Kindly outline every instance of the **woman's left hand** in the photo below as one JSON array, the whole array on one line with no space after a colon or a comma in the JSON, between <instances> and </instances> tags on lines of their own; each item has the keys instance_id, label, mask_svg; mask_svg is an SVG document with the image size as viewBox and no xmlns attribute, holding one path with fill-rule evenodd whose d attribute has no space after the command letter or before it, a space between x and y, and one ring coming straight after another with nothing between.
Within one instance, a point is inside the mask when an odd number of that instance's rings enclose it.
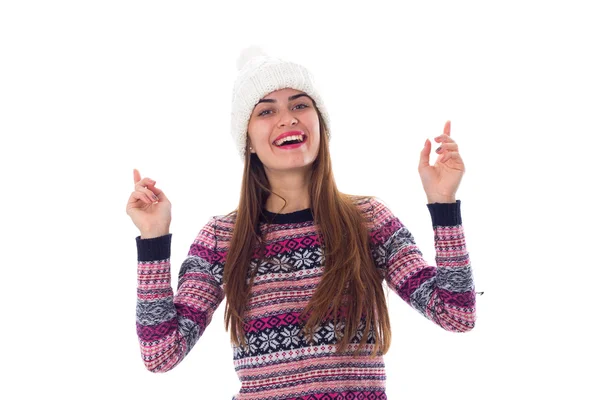
<instances>
[{"instance_id":1,"label":"woman's left hand","mask_svg":"<svg viewBox=\"0 0 600 400\"><path fill-rule=\"evenodd\" d=\"M456 200L456 193L462 177L465 172L465 167L462 159L459 153L457 144L450 136L450 121L447 121L444 127L444 133L433 140L441 144L438 152L438 157L433 167L429 163L429 159L432 146L428 138L426 141L425 146L421 152L418 170L427 198L428 203L454 203Z\"/></svg>"}]
</instances>

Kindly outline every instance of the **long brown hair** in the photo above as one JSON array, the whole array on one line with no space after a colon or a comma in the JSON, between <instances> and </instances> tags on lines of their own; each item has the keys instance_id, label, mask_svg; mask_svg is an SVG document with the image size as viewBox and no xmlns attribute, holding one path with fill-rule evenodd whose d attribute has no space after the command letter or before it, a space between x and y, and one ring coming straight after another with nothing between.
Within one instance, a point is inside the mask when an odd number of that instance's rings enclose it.
<instances>
[{"instance_id":1,"label":"long brown hair","mask_svg":"<svg viewBox=\"0 0 600 400\"><path fill-rule=\"evenodd\" d=\"M373 196L353 196L339 192L334 180L330 157L327 127L317 107L320 130L320 142L318 155L312 165L310 185L310 199L311 209L324 249L325 262L323 275L311 299L299 318L304 321L310 313L302 332L312 339L316 325L333 315L336 337L339 341L338 316L345 316L345 329L337 350L336 354L346 351L350 341L357 329L363 316L366 320L361 341L354 355L367 343L367 331L372 331L375 342L372 358L379 350L383 355L388 351L391 339L391 331L387 307L382 284L383 277L377 270L370 251L368 230L365 219L356 205L356 200L369 198ZM225 324L227 330L231 329L231 342L238 346L247 345L244 333L244 315L256 271L249 271L253 254L258 245L264 251L264 243L259 227L260 212L270 194L280 196L272 192L262 163L255 154L249 152L247 145L242 186L238 208L227 215L237 214L224 268L223 282L226 299Z\"/></svg>"}]
</instances>

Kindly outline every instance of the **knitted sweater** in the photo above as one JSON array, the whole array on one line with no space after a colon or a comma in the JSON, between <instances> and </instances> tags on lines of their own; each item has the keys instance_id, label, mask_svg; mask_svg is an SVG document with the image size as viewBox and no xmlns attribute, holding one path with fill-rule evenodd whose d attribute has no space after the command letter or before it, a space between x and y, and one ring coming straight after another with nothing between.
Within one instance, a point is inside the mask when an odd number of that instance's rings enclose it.
<instances>
[{"instance_id":1,"label":"knitted sweater","mask_svg":"<svg viewBox=\"0 0 600 400\"><path fill-rule=\"evenodd\" d=\"M334 324L323 324L315 330L314 342L309 344L301 334L302 326L298 317L310 299L323 273L324 255L311 210L306 209L286 214L275 214L264 210L259 226L266 243L265 257L257 270L248 305L244 329L248 346L243 348L232 345L234 366L242 385L234 400L385 399L385 364L380 351L375 358L369 358L374 346L373 330L369 332L366 349L355 358L352 354L360 342L365 319L343 355L335 355L336 343ZM225 261L235 222L234 214L230 216L214 216L201 228L179 270L177 292L172 291L170 256L171 234L149 239L136 238L138 254L137 330L143 362L150 372L166 372L178 365L196 344L211 321L213 314L224 298L222 279ZM432 219L437 266L428 266L411 233L383 202L375 198L355 202L368 222L372 254L383 281L409 305L426 318L447 331L464 332L473 329L476 320L474 283L461 220L460 202L427 204ZM251 259L251 266L256 268L257 257Z\"/></svg>"}]
</instances>

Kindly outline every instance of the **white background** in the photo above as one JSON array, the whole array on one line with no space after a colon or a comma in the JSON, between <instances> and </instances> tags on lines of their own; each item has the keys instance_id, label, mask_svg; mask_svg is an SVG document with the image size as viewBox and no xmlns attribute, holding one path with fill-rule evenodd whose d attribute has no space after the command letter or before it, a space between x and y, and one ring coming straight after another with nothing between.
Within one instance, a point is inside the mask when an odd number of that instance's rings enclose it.
<instances>
[{"instance_id":1,"label":"white background","mask_svg":"<svg viewBox=\"0 0 600 400\"><path fill-rule=\"evenodd\" d=\"M433 230L416 165L425 140L439 135L448 119L467 169L457 193L477 290L477 326L472 332L460 334L442 331L390 292L389 301L393 332L392 348L385 357L389 399L461 399L598 398L598 311L598 140L600 103L599 14L593 3L580 1L422 2L418 5L373 1L329 5L324 1L169 2L121 1L5 1L0 4L0 197L2 216L2 380L0 397L7 399L59 398L66 399L228 399L240 389L223 320L224 301L200 341L184 361L167 374L152 374L143 367L135 330L137 230L124 210L133 186L133 167L155 180L173 203L172 273L175 277L196 234L211 215L223 215L238 206L242 167L229 132L232 83L236 76L235 63L241 49L255 43L272 55L302 63L314 73L332 118L331 150L336 181L341 192L375 195L384 200L414 235L429 264L434 265Z\"/></svg>"}]
</instances>

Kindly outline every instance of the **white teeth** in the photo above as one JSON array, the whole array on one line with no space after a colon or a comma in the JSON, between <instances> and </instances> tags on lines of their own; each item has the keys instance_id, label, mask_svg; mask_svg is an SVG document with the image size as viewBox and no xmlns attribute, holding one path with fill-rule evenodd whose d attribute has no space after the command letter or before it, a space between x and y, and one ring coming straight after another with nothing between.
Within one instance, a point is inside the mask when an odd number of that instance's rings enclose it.
<instances>
[{"instance_id":1,"label":"white teeth","mask_svg":"<svg viewBox=\"0 0 600 400\"><path fill-rule=\"evenodd\" d=\"M280 140L275 142L275 143L277 146L281 146L284 142L288 141L297 140L303 140L303 135L297 135L293 136L289 136Z\"/></svg>"}]
</instances>

